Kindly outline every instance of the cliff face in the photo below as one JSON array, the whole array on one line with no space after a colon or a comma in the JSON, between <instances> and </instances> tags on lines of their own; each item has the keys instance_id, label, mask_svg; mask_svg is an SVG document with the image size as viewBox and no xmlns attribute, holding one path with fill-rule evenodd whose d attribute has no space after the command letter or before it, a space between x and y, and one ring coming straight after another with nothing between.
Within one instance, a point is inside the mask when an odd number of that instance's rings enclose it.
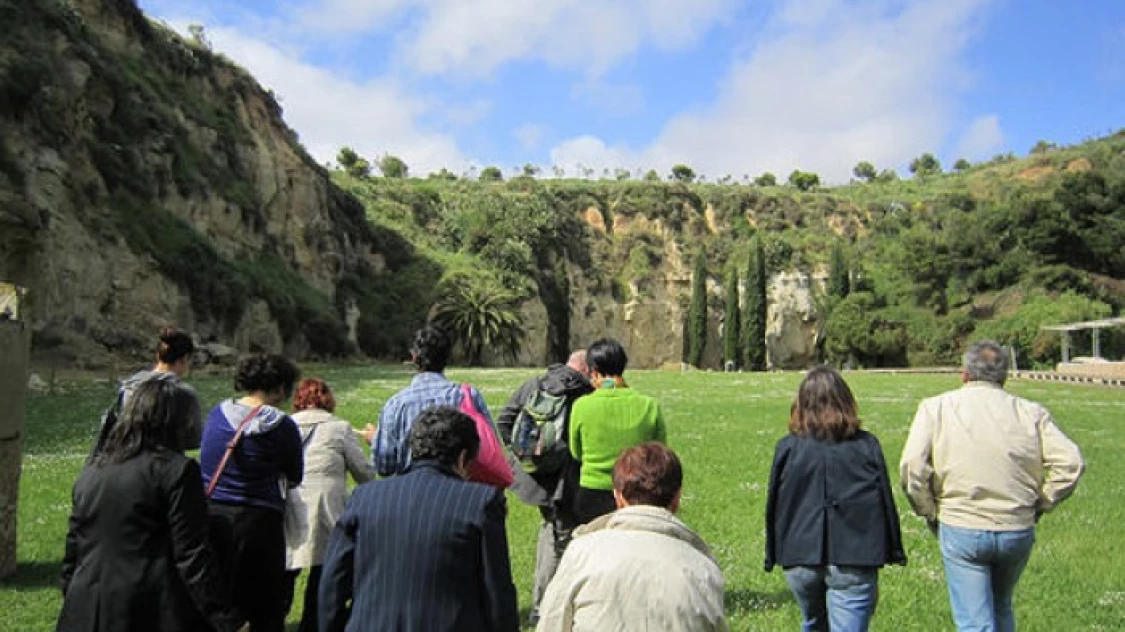
<instances>
[{"instance_id":1,"label":"cliff face","mask_svg":"<svg viewBox=\"0 0 1125 632\"><path fill-rule=\"evenodd\" d=\"M131 0L0 1L0 210L0 273L28 282L34 289L34 328L39 352L56 348L79 361L109 352L149 351L152 332L161 324L174 323L208 338L245 348L282 349L297 356L340 354L355 344L355 328L345 327L344 312L354 313L366 281L410 259L409 246L387 231L377 232L366 222L362 205L335 187L282 121L278 102L244 72L202 46L188 43L144 17Z\"/></svg>"}]
</instances>

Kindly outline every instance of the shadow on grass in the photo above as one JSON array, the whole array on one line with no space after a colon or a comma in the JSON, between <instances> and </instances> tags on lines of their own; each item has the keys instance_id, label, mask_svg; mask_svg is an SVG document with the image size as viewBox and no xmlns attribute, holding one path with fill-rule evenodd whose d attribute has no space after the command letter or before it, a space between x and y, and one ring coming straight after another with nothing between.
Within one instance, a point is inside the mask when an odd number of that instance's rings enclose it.
<instances>
[{"instance_id":1,"label":"shadow on grass","mask_svg":"<svg viewBox=\"0 0 1125 632\"><path fill-rule=\"evenodd\" d=\"M777 591L771 593L741 589L725 591L724 599L724 607L728 616L734 613L746 613L780 609L793 603L793 597L789 591Z\"/></svg>"},{"instance_id":2,"label":"shadow on grass","mask_svg":"<svg viewBox=\"0 0 1125 632\"><path fill-rule=\"evenodd\" d=\"M61 561L46 562L42 561L22 562L18 563L15 573L12 575L0 580L0 587L6 588L27 589L57 588L60 584Z\"/></svg>"}]
</instances>

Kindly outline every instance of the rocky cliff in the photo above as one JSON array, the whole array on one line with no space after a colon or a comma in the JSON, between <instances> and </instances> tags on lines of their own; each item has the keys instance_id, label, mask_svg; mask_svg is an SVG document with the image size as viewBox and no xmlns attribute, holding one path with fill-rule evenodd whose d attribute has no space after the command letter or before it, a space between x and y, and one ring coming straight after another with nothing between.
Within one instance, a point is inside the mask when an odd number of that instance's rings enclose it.
<instances>
[{"instance_id":1,"label":"rocky cliff","mask_svg":"<svg viewBox=\"0 0 1125 632\"><path fill-rule=\"evenodd\" d=\"M151 333L162 323L174 323L212 339L243 348L281 349L298 356L341 354L355 348L355 311L372 279L411 260L409 245L390 232L375 230L366 222L363 206L333 185L326 172L305 153L272 95L226 59L147 20L131 0L0 0L0 205L0 273L33 287L35 346L39 353L56 351L69 360L95 361L106 352L149 352Z\"/></svg>"}]
</instances>

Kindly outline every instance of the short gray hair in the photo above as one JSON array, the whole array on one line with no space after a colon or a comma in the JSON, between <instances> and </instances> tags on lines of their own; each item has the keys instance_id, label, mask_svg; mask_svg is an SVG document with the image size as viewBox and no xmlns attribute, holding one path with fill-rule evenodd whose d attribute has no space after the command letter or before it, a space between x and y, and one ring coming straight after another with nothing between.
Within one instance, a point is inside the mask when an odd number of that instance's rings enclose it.
<instances>
[{"instance_id":1,"label":"short gray hair","mask_svg":"<svg viewBox=\"0 0 1125 632\"><path fill-rule=\"evenodd\" d=\"M963 359L963 367L970 381L983 381L1003 385L1006 381L1010 363L1009 353L996 342L989 340L977 342L971 345L966 352Z\"/></svg>"}]
</instances>

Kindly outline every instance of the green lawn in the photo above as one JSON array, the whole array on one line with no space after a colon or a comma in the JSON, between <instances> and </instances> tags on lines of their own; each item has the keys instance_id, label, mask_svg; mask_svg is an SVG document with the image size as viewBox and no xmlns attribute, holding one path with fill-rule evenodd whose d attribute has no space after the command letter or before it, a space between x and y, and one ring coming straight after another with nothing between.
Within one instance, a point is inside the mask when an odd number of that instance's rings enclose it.
<instances>
[{"instance_id":1,"label":"green lawn","mask_svg":"<svg viewBox=\"0 0 1125 632\"><path fill-rule=\"evenodd\" d=\"M670 442L684 460L686 475L682 516L712 546L727 580L727 612L733 630L797 630L799 614L779 572L762 572L764 502L773 443L784 434L789 403L802 375L640 372L628 375L633 386L661 400L668 420ZM1041 523L1036 549L1015 597L1021 631L1119 630L1125 627L1125 440L1125 392L1095 387L1016 381L1010 389L1049 406L1063 430L1081 446L1089 470L1074 497ZM111 398L108 384L80 380L62 383L62 394L33 396L29 404L20 510L20 568L15 577L0 583L0 630L51 630L61 601L56 581L69 508L70 487L90 444L99 409ZM875 630L952 630L937 544L898 495L909 566L885 569ZM893 469L896 465L917 401L957 385L956 375L850 374L846 376L859 399L864 425L881 439ZM406 367L310 367L305 374L324 376L337 391L341 414L358 426L376 419L382 403L411 377ZM512 499L509 523L513 570L524 612L529 599L538 513ZM532 370L450 370L450 377L479 385L494 411ZM199 375L192 378L206 405L229 393L229 378Z\"/></svg>"}]
</instances>

